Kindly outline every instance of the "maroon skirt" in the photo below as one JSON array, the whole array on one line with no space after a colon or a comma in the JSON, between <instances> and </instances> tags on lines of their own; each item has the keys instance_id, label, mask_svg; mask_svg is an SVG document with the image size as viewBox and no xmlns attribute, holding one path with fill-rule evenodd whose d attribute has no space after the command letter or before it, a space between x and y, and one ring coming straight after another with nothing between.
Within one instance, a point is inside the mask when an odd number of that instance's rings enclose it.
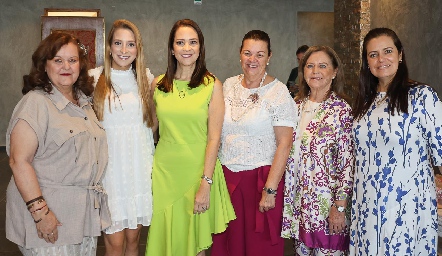
<instances>
[{"instance_id":1,"label":"maroon skirt","mask_svg":"<svg viewBox=\"0 0 442 256\"><path fill-rule=\"evenodd\" d=\"M262 191L270 171L270 166L263 166L252 170L237 172L233 172L223 165L223 169L227 185L231 199L237 218L229 223L225 232L213 235L213 245L211 251L211 256L254 256L283 255L284 251L284 239L280 237L282 224L283 194L284 179L283 177L278 185L275 208L263 213L259 212L259 203L262 197Z\"/></svg>"}]
</instances>

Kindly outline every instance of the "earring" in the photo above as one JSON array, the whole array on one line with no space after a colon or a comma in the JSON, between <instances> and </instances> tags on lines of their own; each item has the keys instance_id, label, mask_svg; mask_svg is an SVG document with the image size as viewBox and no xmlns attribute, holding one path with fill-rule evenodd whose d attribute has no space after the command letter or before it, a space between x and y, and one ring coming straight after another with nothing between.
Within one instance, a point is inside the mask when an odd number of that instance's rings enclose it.
<instances>
[{"instance_id":1,"label":"earring","mask_svg":"<svg viewBox=\"0 0 442 256\"><path fill-rule=\"evenodd\" d=\"M333 77L332 80L336 78L334 77Z\"/></svg>"},{"instance_id":2,"label":"earring","mask_svg":"<svg viewBox=\"0 0 442 256\"><path fill-rule=\"evenodd\" d=\"M267 67L269 64L269 62L267 62Z\"/></svg>"},{"instance_id":3,"label":"earring","mask_svg":"<svg viewBox=\"0 0 442 256\"><path fill-rule=\"evenodd\" d=\"M400 58L399 63L402 63L402 59L401 60Z\"/></svg>"}]
</instances>

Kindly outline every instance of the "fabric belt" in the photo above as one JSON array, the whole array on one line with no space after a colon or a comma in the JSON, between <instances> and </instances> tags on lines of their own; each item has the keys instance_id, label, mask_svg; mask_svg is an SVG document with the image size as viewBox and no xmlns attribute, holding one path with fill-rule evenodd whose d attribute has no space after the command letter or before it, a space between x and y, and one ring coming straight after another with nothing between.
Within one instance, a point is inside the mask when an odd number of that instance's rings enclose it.
<instances>
[{"instance_id":1,"label":"fabric belt","mask_svg":"<svg viewBox=\"0 0 442 256\"><path fill-rule=\"evenodd\" d=\"M94 199L94 209L100 209L100 215L101 229L103 230L111 225L111 217L110 212L108 207L108 203L107 194L102 184L98 183L91 185L86 186L70 184L56 183L56 182L39 179L39 183L41 187L49 188L62 189L67 189L65 188L74 189L79 189L81 190L86 189L89 195L93 194L92 195Z\"/></svg>"}]
</instances>

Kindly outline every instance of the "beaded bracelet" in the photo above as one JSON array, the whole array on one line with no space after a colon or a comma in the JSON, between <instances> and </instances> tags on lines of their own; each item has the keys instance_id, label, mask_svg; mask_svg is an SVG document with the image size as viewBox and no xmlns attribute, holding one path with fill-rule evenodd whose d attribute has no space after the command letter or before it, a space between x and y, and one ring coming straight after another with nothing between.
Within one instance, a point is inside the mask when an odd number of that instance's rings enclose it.
<instances>
[{"instance_id":1,"label":"beaded bracelet","mask_svg":"<svg viewBox=\"0 0 442 256\"><path fill-rule=\"evenodd\" d=\"M27 202L26 203L27 206L32 203L39 200L39 199L43 199L44 200L43 196L39 196L39 197L33 199Z\"/></svg>"},{"instance_id":2,"label":"beaded bracelet","mask_svg":"<svg viewBox=\"0 0 442 256\"><path fill-rule=\"evenodd\" d=\"M34 220L34 221L36 224L40 222L41 220L42 222L42 218L38 219L40 220ZM48 207L48 211L45 213L45 217L48 213L49 215L50 210Z\"/></svg>"},{"instance_id":3,"label":"beaded bracelet","mask_svg":"<svg viewBox=\"0 0 442 256\"><path fill-rule=\"evenodd\" d=\"M42 207L31 212L31 214L33 214L38 211L42 210L43 208L47 206L47 204L43 206Z\"/></svg>"}]
</instances>

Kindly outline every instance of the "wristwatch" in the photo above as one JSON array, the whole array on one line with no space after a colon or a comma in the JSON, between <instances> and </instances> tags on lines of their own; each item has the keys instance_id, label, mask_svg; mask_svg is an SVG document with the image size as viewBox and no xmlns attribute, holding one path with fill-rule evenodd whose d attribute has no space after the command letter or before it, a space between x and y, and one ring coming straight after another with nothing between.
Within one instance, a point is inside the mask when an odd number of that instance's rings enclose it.
<instances>
[{"instance_id":1,"label":"wristwatch","mask_svg":"<svg viewBox=\"0 0 442 256\"><path fill-rule=\"evenodd\" d=\"M273 189L265 187L263 187L263 191L264 191L268 194L275 195L275 196L277 195L277 191Z\"/></svg>"},{"instance_id":2,"label":"wristwatch","mask_svg":"<svg viewBox=\"0 0 442 256\"><path fill-rule=\"evenodd\" d=\"M212 185L213 184L213 180L212 179L208 177L203 174L201 177L202 179L206 180L209 185Z\"/></svg>"},{"instance_id":3,"label":"wristwatch","mask_svg":"<svg viewBox=\"0 0 442 256\"><path fill-rule=\"evenodd\" d=\"M336 202L333 202L332 205L337 208L338 212L344 212L345 211L345 207L343 206L338 206L334 203Z\"/></svg>"}]
</instances>

